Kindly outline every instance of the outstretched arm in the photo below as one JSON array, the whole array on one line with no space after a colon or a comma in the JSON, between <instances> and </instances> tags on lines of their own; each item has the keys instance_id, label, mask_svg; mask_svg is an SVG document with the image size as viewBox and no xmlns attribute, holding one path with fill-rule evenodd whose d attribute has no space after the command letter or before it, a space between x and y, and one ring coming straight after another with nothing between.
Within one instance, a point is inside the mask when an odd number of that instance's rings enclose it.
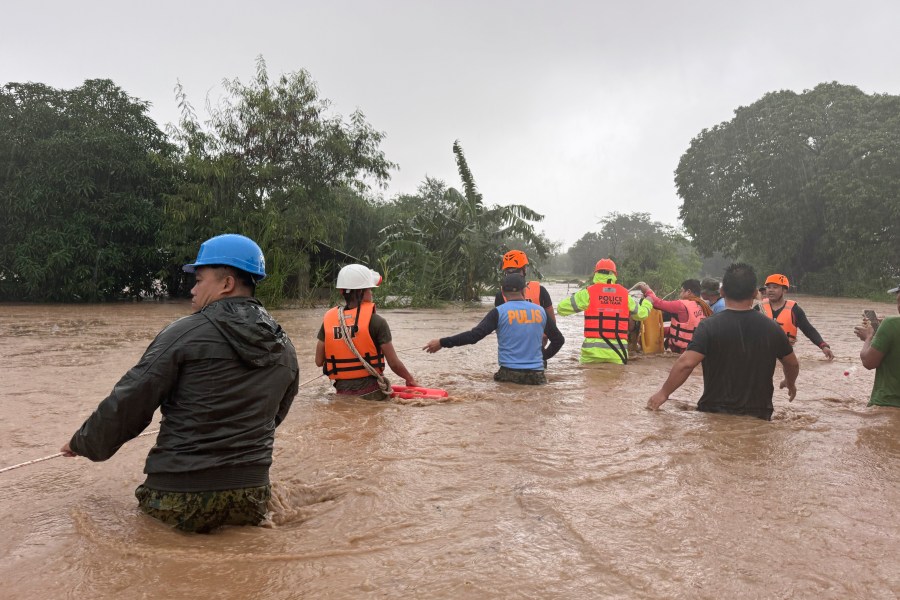
<instances>
[{"instance_id":1,"label":"outstretched arm","mask_svg":"<svg viewBox=\"0 0 900 600\"><path fill-rule=\"evenodd\" d=\"M668 400L670 395L683 385L693 371L696 366L701 363L705 356L698 352L691 350L687 350L679 357L673 366L665 382L658 392L651 396L647 404L647 408L651 410L656 410L664 403Z\"/></svg>"},{"instance_id":2,"label":"outstretched arm","mask_svg":"<svg viewBox=\"0 0 900 600\"><path fill-rule=\"evenodd\" d=\"M689 319L689 315L688 310L684 303L678 300L673 300L669 301L658 298L653 291L644 282L639 282L638 287L645 295L644 301L649 301L653 308L662 311L670 313L675 316L676 320L684 322ZM637 320L641 320L639 317Z\"/></svg>"},{"instance_id":3,"label":"outstretched arm","mask_svg":"<svg viewBox=\"0 0 900 600\"><path fill-rule=\"evenodd\" d=\"M643 321L648 317L653 306L651 302L648 298L644 298L639 301L635 300L633 297L629 296L629 309L631 318L637 321Z\"/></svg>"},{"instance_id":4,"label":"outstretched arm","mask_svg":"<svg viewBox=\"0 0 900 600\"><path fill-rule=\"evenodd\" d=\"M563 300L557 305L556 313L561 316L571 315L585 310L590 305L590 296L587 289L581 289L570 297Z\"/></svg>"},{"instance_id":5,"label":"outstretched arm","mask_svg":"<svg viewBox=\"0 0 900 600\"><path fill-rule=\"evenodd\" d=\"M121 378L107 398L103 400L60 451L66 456L82 455L93 461L103 461L113 456L124 443L136 437L151 423L154 412L171 393L179 374L180 339L197 325L185 319L177 321L162 331L149 346L138 363Z\"/></svg>"},{"instance_id":6,"label":"outstretched arm","mask_svg":"<svg viewBox=\"0 0 900 600\"><path fill-rule=\"evenodd\" d=\"M451 336L429 341L423 349L430 353L436 352L442 348L450 348L458 346L474 344L478 342L489 334L497 329L499 315L498 310L495 308L490 310L478 325L474 329Z\"/></svg>"},{"instance_id":7,"label":"outstretched arm","mask_svg":"<svg viewBox=\"0 0 900 600\"><path fill-rule=\"evenodd\" d=\"M793 307L794 318L798 328L809 340L820 348L825 356L829 361L833 360L834 356L828 344L824 340L821 335L809 321L803 310L799 305L795 304Z\"/></svg>"}]
</instances>

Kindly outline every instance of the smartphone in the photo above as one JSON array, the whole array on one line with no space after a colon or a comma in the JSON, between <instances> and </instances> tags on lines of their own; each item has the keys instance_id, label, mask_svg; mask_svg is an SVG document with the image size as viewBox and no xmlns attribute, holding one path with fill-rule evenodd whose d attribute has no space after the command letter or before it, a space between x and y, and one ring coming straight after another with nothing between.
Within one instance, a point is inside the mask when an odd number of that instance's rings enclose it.
<instances>
[{"instance_id":1,"label":"smartphone","mask_svg":"<svg viewBox=\"0 0 900 600\"><path fill-rule=\"evenodd\" d=\"M878 330L877 329L880 323L880 319L876 315L875 310L864 310L863 315L869 322L874 330Z\"/></svg>"}]
</instances>

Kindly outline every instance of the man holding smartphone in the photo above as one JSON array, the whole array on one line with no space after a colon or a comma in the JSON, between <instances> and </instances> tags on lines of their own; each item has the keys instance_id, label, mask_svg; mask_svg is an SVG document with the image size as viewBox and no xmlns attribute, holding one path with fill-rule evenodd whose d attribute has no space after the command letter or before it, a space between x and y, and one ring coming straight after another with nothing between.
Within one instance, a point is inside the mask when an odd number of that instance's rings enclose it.
<instances>
[{"instance_id":1,"label":"man holding smartphone","mask_svg":"<svg viewBox=\"0 0 900 600\"><path fill-rule=\"evenodd\" d=\"M900 317L889 317L882 320L876 331L867 319L863 325L855 327L854 332L865 343L859 355L863 365L867 370L875 369L875 379L870 397L869 405L887 406L900 408ZM900 284L887 292L896 295L898 312L900 312Z\"/></svg>"}]
</instances>

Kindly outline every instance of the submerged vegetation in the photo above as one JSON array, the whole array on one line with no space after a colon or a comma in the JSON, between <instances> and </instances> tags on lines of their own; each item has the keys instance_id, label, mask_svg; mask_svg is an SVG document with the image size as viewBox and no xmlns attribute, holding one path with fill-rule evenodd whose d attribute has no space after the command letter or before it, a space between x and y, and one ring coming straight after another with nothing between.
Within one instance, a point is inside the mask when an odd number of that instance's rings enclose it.
<instances>
[{"instance_id":1,"label":"submerged vegetation","mask_svg":"<svg viewBox=\"0 0 900 600\"><path fill-rule=\"evenodd\" d=\"M900 275L900 206L900 97L866 94L851 86L824 84L804 93L776 92L736 111L734 119L701 132L691 143L675 173L684 231L651 220L649 213L610 213L565 252L534 228L544 217L523 204L489 203L481 196L459 140L452 145L460 186L426 177L416 192L384 201L378 195L395 167L380 148L384 138L358 110L347 118L332 113L309 73L303 70L271 79L261 57L252 81L226 80L224 100L201 122L180 86L175 90L182 120L165 132L147 115L148 103L132 97L109 80L90 80L70 91L33 83L8 83L0 93L0 300L75 301L186 294L192 283L179 267L194 258L201 241L223 232L240 232L256 240L266 252L268 277L258 291L269 302L312 299L320 288L328 288L339 263L359 259L386 275L381 293L417 306L452 300L475 301L496 286L500 256L511 247L527 251L533 271L586 279L600 256L616 259L622 281L644 280L658 289L672 289L685 278L718 273L723 260L741 257L768 271L782 271L809 293L869 294Z\"/></svg>"}]
</instances>

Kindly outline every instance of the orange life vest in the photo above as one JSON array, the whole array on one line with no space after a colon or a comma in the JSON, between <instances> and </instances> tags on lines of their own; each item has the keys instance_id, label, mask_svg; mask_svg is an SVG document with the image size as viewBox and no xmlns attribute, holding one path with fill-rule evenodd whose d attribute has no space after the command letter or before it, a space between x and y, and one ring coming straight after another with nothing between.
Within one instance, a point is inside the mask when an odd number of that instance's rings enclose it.
<instances>
[{"instance_id":1,"label":"orange life vest","mask_svg":"<svg viewBox=\"0 0 900 600\"><path fill-rule=\"evenodd\" d=\"M590 303L584 312L584 338L601 338L609 340L623 339L627 341L628 336L630 308L628 291L622 286L617 284L598 283L586 288L590 299Z\"/></svg>"},{"instance_id":2,"label":"orange life vest","mask_svg":"<svg viewBox=\"0 0 900 600\"><path fill-rule=\"evenodd\" d=\"M323 373L333 380L340 379L355 379L370 376L370 374L347 346L343 339L337 307L329 310L324 316L325 350L325 361L323 365ZM364 302L356 309L345 309L344 314L346 326L351 333L353 344L361 356L381 374L384 370L384 356L373 340L369 331L369 325L376 306L371 302Z\"/></svg>"},{"instance_id":3,"label":"orange life vest","mask_svg":"<svg viewBox=\"0 0 900 600\"><path fill-rule=\"evenodd\" d=\"M695 330L700 321L705 317L702 309L696 301L682 300L678 300L687 308L688 320L685 322L677 321L674 317L671 321L666 338L666 347L675 352L680 353L684 352L692 338Z\"/></svg>"},{"instance_id":4,"label":"orange life vest","mask_svg":"<svg viewBox=\"0 0 900 600\"><path fill-rule=\"evenodd\" d=\"M798 329L795 320L793 308L796 303L792 300L786 300L784 305L778 316L775 320L782 328L786 334L789 341L792 345L796 342ZM770 302L764 302L760 304L762 312L770 318L774 318L772 308Z\"/></svg>"},{"instance_id":5,"label":"orange life vest","mask_svg":"<svg viewBox=\"0 0 900 600\"><path fill-rule=\"evenodd\" d=\"M540 283L537 281L532 281L527 283L523 293L525 300L526 300L532 303L540 305ZM501 290L501 295L506 303L508 300Z\"/></svg>"}]
</instances>

